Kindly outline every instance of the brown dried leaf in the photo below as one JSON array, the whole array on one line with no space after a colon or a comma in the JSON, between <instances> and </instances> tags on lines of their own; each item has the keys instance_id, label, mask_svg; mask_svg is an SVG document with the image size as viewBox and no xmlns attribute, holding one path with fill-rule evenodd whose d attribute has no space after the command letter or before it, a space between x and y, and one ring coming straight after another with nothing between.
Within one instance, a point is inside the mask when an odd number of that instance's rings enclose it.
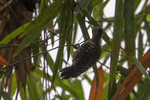
<instances>
[{"instance_id":1,"label":"brown dried leaf","mask_svg":"<svg viewBox=\"0 0 150 100\"><path fill-rule=\"evenodd\" d=\"M126 97L138 82L142 76L142 73L141 72L137 67L136 65L126 78L120 86L114 95L111 100L124 100ZM146 70L150 65L150 60L149 62L150 58L150 48L145 55L144 55L140 61L140 62L143 66Z\"/></svg>"},{"instance_id":2,"label":"brown dried leaf","mask_svg":"<svg viewBox=\"0 0 150 100\"><path fill-rule=\"evenodd\" d=\"M7 63L6 59L1 56L0 57L0 65L2 65L2 66L7 64Z\"/></svg>"},{"instance_id":3,"label":"brown dried leaf","mask_svg":"<svg viewBox=\"0 0 150 100\"><path fill-rule=\"evenodd\" d=\"M94 77L94 81L93 79L91 90L90 93L89 100L101 100L101 98L103 90L104 74L104 72L102 68L101 66L98 70L99 80L99 82L97 83L99 83L97 88L96 83L97 85L96 81L96 77Z\"/></svg>"}]
</instances>

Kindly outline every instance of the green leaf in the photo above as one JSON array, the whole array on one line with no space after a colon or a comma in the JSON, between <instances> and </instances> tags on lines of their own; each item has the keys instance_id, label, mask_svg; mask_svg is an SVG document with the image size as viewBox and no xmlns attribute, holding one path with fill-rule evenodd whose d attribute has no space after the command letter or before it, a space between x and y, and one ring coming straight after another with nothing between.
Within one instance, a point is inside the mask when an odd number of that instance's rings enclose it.
<instances>
[{"instance_id":1,"label":"green leaf","mask_svg":"<svg viewBox=\"0 0 150 100\"><path fill-rule=\"evenodd\" d=\"M3 90L2 96L4 100L12 100L9 94L10 93L8 93L4 91Z\"/></svg>"},{"instance_id":2,"label":"green leaf","mask_svg":"<svg viewBox=\"0 0 150 100\"><path fill-rule=\"evenodd\" d=\"M23 25L18 28L12 32L2 40L1 39L0 44L7 44L8 43L13 39L22 33L29 24L30 23L27 23Z\"/></svg>"},{"instance_id":3,"label":"green leaf","mask_svg":"<svg viewBox=\"0 0 150 100\"><path fill-rule=\"evenodd\" d=\"M142 58L144 49L143 46L143 36L141 32L139 32L138 43L138 60L140 60Z\"/></svg>"},{"instance_id":4,"label":"green leaf","mask_svg":"<svg viewBox=\"0 0 150 100\"><path fill-rule=\"evenodd\" d=\"M150 46L150 25L148 21L145 21L145 27L144 25L148 39L148 40Z\"/></svg>"},{"instance_id":5,"label":"green leaf","mask_svg":"<svg viewBox=\"0 0 150 100\"><path fill-rule=\"evenodd\" d=\"M27 79L27 84L30 98L32 99L30 100L39 100L40 98L38 93L37 82L33 76L34 76L33 73L31 77L30 75L30 78Z\"/></svg>"},{"instance_id":6,"label":"green leaf","mask_svg":"<svg viewBox=\"0 0 150 100\"><path fill-rule=\"evenodd\" d=\"M134 10L135 12L138 7L141 1L142 0L134 0L133 2L135 3L134 8Z\"/></svg>"},{"instance_id":7,"label":"green leaf","mask_svg":"<svg viewBox=\"0 0 150 100\"><path fill-rule=\"evenodd\" d=\"M66 37L64 37L64 38L60 40L59 45L61 46L58 50L57 56L56 59L54 66L54 69L51 71L53 71L52 82L52 87L54 84L54 82L56 78L56 74L57 75L59 74L57 73L59 68L61 68L63 59L63 55L65 40L66 42ZM59 76L58 75L58 77L59 77Z\"/></svg>"},{"instance_id":8,"label":"green leaf","mask_svg":"<svg viewBox=\"0 0 150 100\"><path fill-rule=\"evenodd\" d=\"M71 45L72 41L71 43L72 39L72 29L71 29L68 34L67 37L67 57L68 55L67 60L69 60L71 48Z\"/></svg>"},{"instance_id":9,"label":"green leaf","mask_svg":"<svg viewBox=\"0 0 150 100\"><path fill-rule=\"evenodd\" d=\"M76 23L74 24L73 33L73 44L74 44L77 36L78 24Z\"/></svg>"},{"instance_id":10,"label":"green leaf","mask_svg":"<svg viewBox=\"0 0 150 100\"><path fill-rule=\"evenodd\" d=\"M88 19L90 24L94 26L95 27L101 27L99 25L91 15L90 17L88 13L85 9L83 12L83 13ZM104 41L111 47L112 45L110 44L112 44L110 40L110 39L107 34L104 34L103 37ZM84 20L82 19L80 18L80 20ZM79 17L81 16L76 16ZM82 22L81 24L83 24ZM80 22L79 21L79 23L80 23ZM81 27L81 29L82 29L82 28Z\"/></svg>"},{"instance_id":11,"label":"green leaf","mask_svg":"<svg viewBox=\"0 0 150 100\"><path fill-rule=\"evenodd\" d=\"M102 14L105 7L109 1L110 0L106 0L106 1L102 3L99 7L98 11L96 11L96 13L94 17L96 19Z\"/></svg>"},{"instance_id":12,"label":"green leaf","mask_svg":"<svg viewBox=\"0 0 150 100\"><path fill-rule=\"evenodd\" d=\"M23 51L23 48L27 46L35 40L40 34L43 29L52 21L53 21L54 18L56 18L63 7L62 1L61 0L57 0L57 1L50 5L50 7L49 7L44 11L32 22L27 26L29 27L26 27L24 33L20 36L22 37L26 35L27 34L28 34L25 38L20 44L17 49L15 53L14 54L15 57L22 49ZM31 33L29 34L27 33Z\"/></svg>"},{"instance_id":13,"label":"green leaf","mask_svg":"<svg viewBox=\"0 0 150 100\"><path fill-rule=\"evenodd\" d=\"M74 84L75 84L74 88L76 88L76 91L80 99L81 100L85 100L83 90L82 84L81 84L80 80L75 80Z\"/></svg>"},{"instance_id":14,"label":"green leaf","mask_svg":"<svg viewBox=\"0 0 150 100\"><path fill-rule=\"evenodd\" d=\"M128 58L131 58L135 56L135 39L134 35L135 37L134 32L134 1L132 0L126 0L126 2L124 4L124 31L125 41L126 55L130 57ZM128 64L130 69L131 67L133 64L132 65L132 60L130 59L128 59Z\"/></svg>"},{"instance_id":15,"label":"green leaf","mask_svg":"<svg viewBox=\"0 0 150 100\"><path fill-rule=\"evenodd\" d=\"M89 2L90 4L92 0L80 0L80 1L76 6L75 11L75 15L79 14L81 11L82 9L83 11L86 7L87 9L87 7L89 4Z\"/></svg>"},{"instance_id":16,"label":"green leaf","mask_svg":"<svg viewBox=\"0 0 150 100\"><path fill-rule=\"evenodd\" d=\"M70 93L71 97L73 97L77 99L78 100L84 100L83 91L83 89L80 81L76 80L74 81L76 82L71 83L71 81L67 80L63 80L63 81L59 78L57 78L55 84L55 85L58 84L56 85L62 87L64 91L68 91ZM64 99L66 100L66 98ZM75 85L72 85L73 84Z\"/></svg>"},{"instance_id":17,"label":"green leaf","mask_svg":"<svg viewBox=\"0 0 150 100\"><path fill-rule=\"evenodd\" d=\"M115 93L116 87L116 79L115 75L116 77L116 72L118 61L118 57L120 48L120 44L122 32L123 26L123 0L117 0L116 3L115 18L114 31L113 35L112 48L111 64L110 69L110 73L109 88L108 99L110 100L114 93Z\"/></svg>"},{"instance_id":18,"label":"green leaf","mask_svg":"<svg viewBox=\"0 0 150 100\"><path fill-rule=\"evenodd\" d=\"M134 57L132 59L134 63L138 68L141 72L141 73L145 75L146 78L150 79L150 78L146 71L139 61Z\"/></svg>"},{"instance_id":19,"label":"green leaf","mask_svg":"<svg viewBox=\"0 0 150 100\"><path fill-rule=\"evenodd\" d=\"M90 0L92 1L88 4L87 9L88 13L91 15L92 14L93 4L93 0Z\"/></svg>"},{"instance_id":20,"label":"green leaf","mask_svg":"<svg viewBox=\"0 0 150 100\"><path fill-rule=\"evenodd\" d=\"M72 20L73 17L72 13L73 15L72 9L73 9L71 5L75 4L73 3L75 2L64 2L64 8L61 13L59 17L59 25L58 23L59 27L60 36L59 40L60 38L59 45L60 47L58 51L54 67L52 79L52 87L56 78L56 75L59 73L57 73L59 68L61 68L63 60L63 55L65 54L63 54L65 42L67 41L67 37L70 31L71 31L73 18Z\"/></svg>"},{"instance_id":21,"label":"green leaf","mask_svg":"<svg viewBox=\"0 0 150 100\"><path fill-rule=\"evenodd\" d=\"M107 97L109 92L108 91L109 87L108 89L108 85L106 85L103 91L101 100L108 100Z\"/></svg>"},{"instance_id":22,"label":"green leaf","mask_svg":"<svg viewBox=\"0 0 150 100\"><path fill-rule=\"evenodd\" d=\"M97 66L95 65L94 64L93 69L95 74L96 80L96 87L98 87L99 81L99 77L97 69Z\"/></svg>"},{"instance_id":23,"label":"green leaf","mask_svg":"<svg viewBox=\"0 0 150 100\"><path fill-rule=\"evenodd\" d=\"M150 91L149 93L150 87L149 88L150 80L146 80L145 79L144 84L141 85L139 89L138 87L139 92L138 90L138 96L137 100L149 100L150 96Z\"/></svg>"},{"instance_id":24,"label":"green leaf","mask_svg":"<svg viewBox=\"0 0 150 100\"><path fill-rule=\"evenodd\" d=\"M105 32L102 37L103 37L104 40L107 44L108 45L111 47L112 47L112 42L111 42L109 37Z\"/></svg>"},{"instance_id":25,"label":"green leaf","mask_svg":"<svg viewBox=\"0 0 150 100\"><path fill-rule=\"evenodd\" d=\"M86 80L89 84L92 84L92 80L86 75L85 74L83 75Z\"/></svg>"},{"instance_id":26,"label":"green leaf","mask_svg":"<svg viewBox=\"0 0 150 100\"><path fill-rule=\"evenodd\" d=\"M35 42L34 45L34 47L33 45L31 49L32 49L33 56L34 55L35 55L39 54L39 50L40 44L39 42ZM33 59L34 63L34 67L37 67L39 63L39 56L34 56ZM40 37L36 39L36 41L40 41Z\"/></svg>"},{"instance_id":27,"label":"green leaf","mask_svg":"<svg viewBox=\"0 0 150 100\"><path fill-rule=\"evenodd\" d=\"M16 81L16 75L15 72L12 76L12 80L11 93L11 97L15 94L17 86Z\"/></svg>"},{"instance_id":28,"label":"green leaf","mask_svg":"<svg viewBox=\"0 0 150 100\"><path fill-rule=\"evenodd\" d=\"M82 13L88 18L89 22L89 24L93 25L95 27L99 27L99 25L92 16L90 16L88 12L85 10L84 9Z\"/></svg>"},{"instance_id":29,"label":"green leaf","mask_svg":"<svg viewBox=\"0 0 150 100\"><path fill-rule=\"evenodd\" d=\"M49 66L51 70L54 70L54 62L50 54L48 52L47 55L47 59L46 59Z\"/></svg>"},{"instance_id":30,"label":"green leaf","mask_svg":"<svg viewBox=\"0 0 150 100\"><path fill-rule=\"evenodd\" d=\"M120 71L120 74L124 77L125 77L129 74L129 70L125 68L124 68L121 66L117 66L117 71Z\"/></svg>"},{"instance_id":31,"label":"green leaf","mask_svg":"<svg viewBox=\"0 0 150 100\"><path fill-rule=\"evenodd\" d=\"M20 91L21 99L22 100L26 100L26 94L24 93L24 89L22 87Z\"/></svg>"},{"instance_id":32,"label":"green leaf","mask_svg":"<svg viewBox=\"0 0 150 100\"><path fill-rule=\"evenodd\" d=\"M80 12L77 16L78 21L81 28L84 39L89 39L88 31L87 30L83 16L82 16Z\"/></svg>"},{"instance_id":33,"label":"green leaf","mask_svg":"<svg viewBox=\"0 0 150 100\"><path fill-rule=\"evenodd\" d=\"M150 5L146 6L147 4L147 3L146 1L144 5L146 5L142 7L144 8L141 8L145 10L141 10L141 12L137 15L136 15L134 23L135 22L134 26L135 24L134 29L134 34L135 36L140 29L141 29L141 25L144 20L145 20L146 16L142 16L141 18L141 15L145 14L143 15L148 15L150 10Z\"/></svg>"}]
</instances>

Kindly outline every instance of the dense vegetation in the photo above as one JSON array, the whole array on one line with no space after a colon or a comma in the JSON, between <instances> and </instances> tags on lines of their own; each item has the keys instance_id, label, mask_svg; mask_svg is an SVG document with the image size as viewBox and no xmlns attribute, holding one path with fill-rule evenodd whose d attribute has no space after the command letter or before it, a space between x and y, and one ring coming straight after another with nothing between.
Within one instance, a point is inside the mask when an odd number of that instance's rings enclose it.
<instances>
[{"instance_id":1,"label":"dense vegetation","mask_svg":"<svg viewBox=\"0 0 150 100\"><path fill-rule=\"evenodd\" d=\"M150 98L149 86L150 82L149 72L150 60L149 62L150 56L150 4L149 0L115 0L115 12L114 16L110 17L105 16L104 9L111 0L50 0L41 0L41 1L34 11L25 8L22 2L11 0L8 2L2 0L0 8L1 13L0 18L0 77L0 92L1 98L7 99L16 98L20 98L23 100L45 100L54 100L57 98L63 100L67 100L71 99L76 100L83 100L88 98L91 100L113 100L125 98L129 100L145 100ZM91 26L103 28L105 32L102 43L102 54L95 66L79 77L74 79L62 80L59 76L59 70L63 67L69 66L72 62L72 55L74 51L73 45L78 44L82 44L83 42L91 37ZM87 88L91 88L91 91L88 95L86 89L84 89L85 84L90 84ZM95 77L91 77L94 73Z\"/></svg>"}]
</instances>

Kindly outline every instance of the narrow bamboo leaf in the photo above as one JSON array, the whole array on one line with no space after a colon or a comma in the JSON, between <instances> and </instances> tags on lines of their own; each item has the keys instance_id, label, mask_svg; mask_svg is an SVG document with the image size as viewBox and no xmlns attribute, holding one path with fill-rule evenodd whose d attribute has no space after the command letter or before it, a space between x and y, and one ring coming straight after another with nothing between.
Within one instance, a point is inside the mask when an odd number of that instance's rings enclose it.
<instances>
[{"instance_id":1,"label":"narrow bamboo leaf","mask_svg":"<svg viewBox=\"0 0 150 100\"><path fill-rule=\"evenodd\" d=\"M140 28L143 21L145 20L146 16L141 17L138 15L143 15L143 14L147 15L149 13L150 9L150 5L146 6L147 7L143 6L143 8L141 8L145 10L143 12L143 10L135 17L135 21L133 22L135 22L134 27L134 31L135 29L134 34L134 35L138 34L136 33L142 28ZM144 5L146 5L146 1L145 4ZM136 36L134 36L134 37L135 37Z\"/></svg>"},{"instance_id":2,"label":"narrow bamboo leaf","mask_svg":"<svg viewBox=\"0 0 150 100\"><path fill-rule=\"evenodd\" d=\"M146 71L139 61L134 57L132 59L134 63L138 68L141 72L141 73L145 75L146 78L150 79L150 78Z\"/></svg>"},{"instance_id":3,"label":"narrow bamboo leaf","mask_svg":"<svg viewBox=\"0 0 150 100\"><path fill-rule=\"evenodd\" d=\"M73 10L75 6L74 7L75 2L70 2L71 4L73 6L70 6L70 4L66 4L69 6L66 8L70 8L64 11L67 13L65 14L63 19L66 19L63 21L66 21L65 24L66 22L66 26L62 25L64 26L64 29L62 30L66 30L66 29L68 30L64 33L67 33L66 39L67 37L66 42L67 40L67 61L69 59L70 55L71 46L72 42L72 27L71 27L73 23L73 12L74 14Z\"/></svg>"},{"instance_id":4,"label":"narrow bamboo leaf","mask_svg":"<svg viewBox=\"0 0 150 100\"><path fill-rule=\"evenodd\" d=\"M116 3L115 14L115 18L114 31L113 35L112 48L111 64L110 70L110 74L109 87L108 99L110 100L114 93L115 93L116 87L116 77L115 77L118 61L118 55L120 47L120 43L122 31L123 25L123 0L117 0Z\"/></svg>"},{"instance_id":5,"label":"narrow bamboo leaf","mask_svg":"<svg viewBox=\"0 0 150 100\"><path fill-rule=\"evenodd\" d=\"M137 67L134 67L130 72L123 82L118 89L114 95L111 99L112 100L123 99L124 100L126 97L136 85L141 78L142 76L143 75ZM140 62L144 67L145 69L149 68L150 63L149 58L150 60L150 48L144 55L140 61ZM119 92L122 91L124 92ZM130 84L131 83L133 84Z\"/></svg>"},{"instance_id":6,"label":"narrow bamboo leaf","mask_svg":"<svg viewBox=\"0 0 150 100\"><path fill-rule=\"evenodd\" d=\"M4 100L12 100L9 94L10 93L8 93L4 91L3 90L2 96Z\"/></svg>"},{"instance_id":7,"label":"narrow bamboo leaf","mask_svg":"<svg viewBox=\"0 0 150 100\"><path fill-rule=\"evenodd\" d=\"M85 10L84 9L82 13L88 18L90 24L94 26L95 27L99 27L99 25L92 16L90 16L88 12Z\"/></svg>"},{"instance_id":8,"label":"narrow bamboo leaf","mask_svg":"<svg viewBox=\"0 0 150 100\"><path fill-rule=\"evenodd\" d=\"M145 27L148 39L149 44L150 46L150 25L148 21L145 21Z\"/></svg>"},{"instance_id":9,"label":"narrow bamboo leaf","mask_svg":"<svg viewBox=\"0 0 150 100\"><path fill-rule=\"evenodd\" d=\"M73 44L74 44L77 36L75 35L77 35L78 25L76 22L73 29L74 34L73 32Z\"/></svg>"},{"instance_id":10,"label":"narrow bamboo leaf","mask_svg":"<svg viewBox=\"0 0 150 100\"><path fill-rule=\"evenodd\" d=\"M33 47L31 48L32 50L33 55L35 55L39 54L39 50L40 44L39 42L35 42ZM39 56L34 56L33 59L34 63L34 67L37 67L39 64ZM40 41L40 37L35 40L36 41Z\"/></svg>"},{"instance_id":11,"label":"narrow bamboo leaf","mask_svg":"<svg viewBox=\"0 0 150 100\"><path fill-rule=\"evenodd\" d=\"M59 22L60 34L66 35L67 34L68 34L71 29L71 26L73 22L72 23L73 19L73 13L74 5L73 7L74 3L75 2L69 1L71 2L66 2L64 3L64 7L61 13L59 14L61 14L59 18L59 20L60 24Z\"/></svg>"},{"instance_id":12,"label":"narrow bamboo leaf","mask_svg":"<svg viewBox=\"0 0 150 100\"><path fill-rule=\"evenodd\" d=\"M82 31L84 39L88 39L89 37L87 29L85 25L85 22L80 12L77 16L78 21Z\"/></svg>"},{"instance_id":13,"label":"narrow bamboo leaf","mask_svg":"<svg viewBox=\"0 0 150 100\"><path fill-rule=\"evenodd\" d=\"M76 6L75 11L75 15L79 14L81 11L82 9L83 11L86 7L87 9L87 7L92 0L81 0Z\"/></svg>"},{"instance_id":14,"label":"narrow bamboo leaf","mask_svg":"<svg viewBox=\"0 0 150 100\"><path fill-rule=\"evenodd\" d=\"M76 85L77 84L81 84L79 82L75 84L74 83L74 87L72 84L69 80L65 80L63 81L59 78L57 78L55 84L56 85L62 87L64 91L68 91L72 97L74 97L78 100L83 100L85 99L81 96L80 98L79 94L78 96L79 90L81 91L83 90L80 90L83 88L80 86L76 86L81 88L81 89L78 90L79 89L75 89ZM81 92L81 93L82 93L83 92ZM66 99L66 98L65 97L65 99Z\"/></svg>"},{"instance_id":15,"label":"narrow bamboo leaf","mask_svg":"<svg viewBox=\"0 0 150 100\"><path fill-rule=\"evenodd\" d=\"M141 32L139 32L138 43L138 60L140 60L142 58L144 49L143 48L143 36Z\"/></svg>"},{"instance_id":16,"label":"narrow bamboo leaf","mask_svg":"<svg viewBox=\"0 0 150 100\"><path fill-rule=\"evenodd\" d=\"M128 58L131 58L135 56L135 39L134 35L135 37L134 32L134 1L132 0L126 0L124 4L124 29L125 39L125 43L126 55L130 57ZM128 59L128 64L130 69L133 64L132 60L130 59Z\"/></svg>"},{"instance_id":17,"label":"narrow bamboo leaf","mask_svg":"<svg viewBox=\"0 0 150 100\"><path fill-rule=\"evenodd\" d=\"M102 3L102 6L101 4L98 10L96 13L96 15L94 17L96 20L99 16L100 15L103 13L104 8L107 4L109 1L110 0L106 0L106 1Z\"/></svg>"},{"instance_id":18,"label":"narrow bamboo leaf","mask_svg":"<svg viewBox=\"0 0 150 100\"><path fill-rule=\"evenodd\" d=\"M12 32L2 40L1 39L0 44L4 44L8 43L13 39L22 33L24 30L29 24L30 23L27 23L23 25L18 28Z\"/></svg>"},{"instance_id":19,"label":"narrow bamboo leaf","mask_svg":"<svg viewBox=\"0 0 150 100\"><path fill-rule=\"evenodd\" d=\"M72 41L71 43L72 39L72 30L70 30L67 36L67 60L69 60L71 48L71 45Z\"/></svg>"},{"instance_id":20,"label":"narrow bamboo leaf","mask_svg":"<svg viewBox=\"0 0 150 100\"><path fill-rule=\"evenodd\" d=\"M105 82L105 85L107 86L104 87L101 100L109 100L107 99L108 93L108 86L109 88L108 83Z\"/></svg>"},{"instance_id":21,"label":"narrow bamboo leaf","mask_svg":"<svg viewBox=\"0 0 150 100\"><path fill-rule=\"evenodd\" d=\"M138 7L141 1L142 0L133 0L134 4L135 2L134 8L134 10L135 12Z\"/></svg>"},{"instance_id":22,"label":"narrow bamboo leaf","mask_svg":"<svg viewBox=\"0 0 150 100\"><path fill-rule=\"evenodd\" d=\"M148 100L150 98L150 94L149 89L150 91L149 83L150 85L150 80L146 80L145 79L144 84L142 84L140 88L137 89L139 89L138 93L139 91L137 100Z\"/></svg>"},{"instance_id":23,"label":"narrow bamboo leaf","mask_svg":"<svg viewBox=\"0 0 150 100\"><path fill-rule=\"evenodd\" d=\"M47 55L47 59L46 59L49 66L51 70L54 70L54 62L50 54L48 52Z\"/></svg>"},{"instance_id":24,"label":"narrow bamboo leaf","mask_svg":"<svg viewBox=\"0 0 150 100\"><path fill-rule=\"evenodd\" d=\"M42 0L40 3L40 12L43 12L45 8L47 8L49 1L50 0Z\"/></svg>"},{"instance_id":25,"label":"narrow bamboo leaf","mask_svg":"<svg viewBox=\"0 0 150 100\"><path fill-rule=\"evenodd\" d=\"M22 87L20 91L21 99L22 100L26 100L26 95L25 97L26 93L25 95L24 90Z\"/></svg>"},{"instance_id":26,"label":"narrow bamboo leaf","mask_svg":"<svg viewBox=\"0 0 150 100\"><path fill-rule=\"evenodd\" d=\"M124 63L126 61L130 58L127 57L123 57L125 58L120 59L118 62L121 67Z\"/></svg>"},{"instance_id":27,"label":"narrow bamboo leaf","mask_svg":"<svg viewBox=\"0 0 150 100\"><path fill-rule=\"evenodd\" d=\"M29 93L29 97L30 96L32 100L39 100L40 99L37 88L37 83L33 76L34 76L33 73L30 77L30 80L28 77L27 81L27 84Z\"/></svg>"},{"instance_id":28,"label":"narrow bamboo leaf","mask_svg":"<svg viewBox=\"0 0 150 100\"><path fill-rule=\"evenodd\" d=\"M85 9L83 12L84 14L88 19L90 24L94 26L95 27L101 27L99 25L91 15L90 17L88 13ZM104 41L111 47L112 45L110 44L112 44L110 40L110 39L107 34L104 34L103 37Z\"/></svg>"},{"instance_id":29,"label":"narrow bamboo leaf","mask_svg":"<svg viewBox=\"0 0 150 100\"><path fill-rule=\"evenodd\" d=\"M51 6L44 11L32 22L28 25L28 28L27 26L24 32L21 36L22 37L28 33L31 33L29 34L28 34L18 47L15 53L14 54L15 57L23 48L27 46L31 43L39 36L41 31L43 30L41 29L44 29L49 23L50 22L56 17L57 17L57 16L63 7L63 4L60 2L62 2L61 0L59 1L54 2ZM52 13L49 13L50 12Z\"/></svg>"},{"instance_id":30,"label":"narrow bamboo leaf","mask_svg":"<svg viewBox=\"0 0 150 100\"><path fill-rule=\"evenodd\" d=\"M109 88L108 90L109 85L109 81L110 75L108 73L104 73L104 77L103 90L102 96L101 100L109 100L107 98L108 96L108 92Z\"/></svg>"},{"instance_id":31,"label":"narrow bamboo leaf","mask_svg":"<svg viewBox=\"0 0 150 100\"><path fill-rule=\"evenodd\" d=\"M74 84L75 84L74 88L76 88L78 96L80 97L80 100L85 100L84 95L83 88L81 83L80 80L75 80Z\"/></svg>"},{"instance_id":32,"label":"narrow bamboo leaf","mask_svg":"<svg viewBox=\"0 0 150 100\"><path fill-rule=\"evenodd\" d=\"M111 51L111 49L108 44L104 44L106 45L101 46L102 54L101 52L101 57L100 58L106 57L104 58L110 57L111 53L107 53L110 51ZM109 56L106 56L107 55Z\"/></svg>"},{"instance_id":33,"label":"narrow bamboo leaf","mask_svg":"<svg viewBox=\"0 0 150 100\"><path fill-rule=\"evenodd\" d=\"M99 77L97 67L95 64L93 67L94 74L95 72L96 83L96 87L98 87L99 83Z\"/></svg>"},{"instance_id":34,"label":"narrow bamboo leaf","mask_svg":"<svg viewBox=\"0 0 150 100\"><path fill-rule=\"evenodd\" d=\"M120 56L120 60L118 62L120 63L118 65L122 66L125 62L126 60L127 62L129 58L124 56ZM120 49L121 55L126 55L126 53L124 49Z\"/></svg>"},{"instance_id":35,"label":"narrow bamboo leaf","mask_svg":"<svg viewBox=\"0 0 150 100\"><path fill-rule=\"evenodd\" d=\"M111 42L109 37L106 33L104 34L103 34L102 38L103 38L105 42L110 46L108 47L112 47L112 42Z\"/></svg>"},{"instance_id":36,"label":"narrow bamboo leaf","mask_svg":"<svg viewBox=\"0 0 150 100\"><path fill-rule=\"evenodd\" d=\"M87 9L87 10L90 16L92 14L93 4L93 0L90 0L92 1L88 4Z\"/></svg>"},{"instance_id":37,"label":"narrow bamboo leaf","mask_svg":"<svg viewBox=\"0 0 150 100\"><path fill-rule=\"evenodd\" d=\"M38 68L35 68L34 72L38 78L43 77L43 71Z\"/></svg>"},{"instance_id":38,"label":"narrow bamboo leaf","mask_svg":"<svg viewBox=\"0 0 150 100\"><path fill-rule=\"evenodd\" d=\"M73 9L71 5L74 5L74 2L70 2L72 1L68 2L64 2L64 7L59 17L59 27L60 37L59 46L61 46L58 51L54 67L52 79L52 86L53 86L57 73L59 68L61 68L63 60L63 57L64 45L67 39L67 37L71 29L73 17L72 12L73 14L72 9ZM64 38L61 38L62 37Z\"/></svg>"},{"instance_id":39,"label":"narrow bamboo leaf","mask_svg":"<svg viewBox=\"0 0 150 100\"><path fill-rule=\"evenodd\" d=\"M99 6L99 4L103 2L103 0L93 0L93 7L96 8L94 7Z\"/></svg>"},{"instance_id":40,"label":"narrow bamboo leaf","mask_svg":"<svg viewBox=\"0 0 150 100\"><path fill-rule=\"evenodd\" d=\"M117 66L117 71L120 71L120 74L124 77L125 77L129 74L129 70L125 68L124 68L121 66Z\"/></svg>"},{"instance_id":41,"label":"narrow bamboo leaf","mask_svg":"<svg viewBox=\"0 0 150 100\"><path fill-rule=\"evenodd\" d=\"M12 98L14 94L15 94L17 86L16 81L16 74L14 73L12 77L12 85L11 92L11 96Z\"/></svg>"},{"instance_id":42,"label":"narrow bamboo leaf","mask_svg":"<svg viewBox=\"0 0 150 100\"><path fill-rule=\"evenodd\" d=\"M56 78L57 73L58 75L57 71L58 73L58 68L61 68L63 59L63 55L65 40L66 42L66 37L64 37L64 38L60 40L59 45L61 46L58 50L57 56L56 59L54 66L54 70L51 71L53 71L52 82L52 87L54 84L54 82Z\"/></svg>"},{"instance_id":43,"label":"narrow bamboo leaf","mask_svg":"<svg viewBox=\"0 0 150 100\"><path fill-rule=\"evenodd\" d=\"M32 31L40 31L47 27L48 24L56 17L57 17L57 16L63 7L64 6L62 2L62 0L58 0L54 2L49 6L49 7L42 12L40 14L37 18L34 19L36 20L34 20L30 23L28 27L26 27L25 31L23 33L20 37L21 38L27 34L30 33L31 35Z\"/></svg>"},{"instance_id":44,"label":"narrow bamboo leaf","mask_svg":"<svg viewBox=\"0 0 150 100\"><path fill-rule=\"evenodd\" d=\"M86 82L87 80L89 84L92 84L92 80L86 75L85 74L83 75L86 80Z\"/></svg>"},{"instance_id":45,"label":"narrow bamboo leaf","mask_svg":"<svg viewBox=\"0 0 150 100\"><path fill-rule=\"evenodd\" d=\"M31 83L27 80L28 89L29 95L32 100L35 100L34 94Z\"/></svg>"}]
</instances>

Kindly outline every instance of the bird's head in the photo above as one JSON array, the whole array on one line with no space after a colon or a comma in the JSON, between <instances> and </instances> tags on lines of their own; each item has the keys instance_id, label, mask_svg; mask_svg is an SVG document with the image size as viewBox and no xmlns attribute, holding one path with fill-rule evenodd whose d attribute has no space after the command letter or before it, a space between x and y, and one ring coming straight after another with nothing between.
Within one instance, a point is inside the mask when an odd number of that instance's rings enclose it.
<instances>
[{"instance_id":1,"label":"bird's head","mask_svg":"<svg viewBox=\"0 0 150 100\"><path fill-rule=\"evenodd\" d=\"M104 30L98 27L93 27L92 29L92 33L93 37L92 37L94 40L97 39L95 40L99 39L97 40L101 39L103 33L105 33L102 31Z\"/></svg>"}]
</instances>

